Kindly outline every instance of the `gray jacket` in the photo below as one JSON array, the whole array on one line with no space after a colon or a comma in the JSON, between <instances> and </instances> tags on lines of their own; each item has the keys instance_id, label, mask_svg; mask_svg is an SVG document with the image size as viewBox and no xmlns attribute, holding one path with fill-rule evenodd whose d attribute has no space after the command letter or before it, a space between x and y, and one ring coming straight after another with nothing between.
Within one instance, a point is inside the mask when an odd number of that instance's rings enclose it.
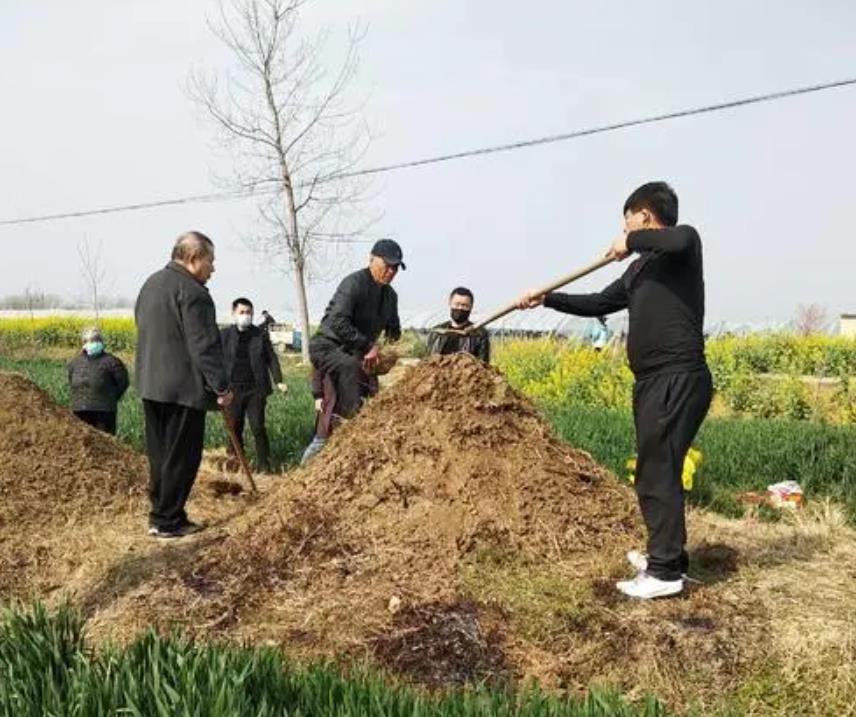
<instances>
[{"instance_id":1,"label":"gray jacket","mask_svg":"<svg viewBox=\"0 0 856 717\"><path fill-rule=\"evenodd\" d=\"M167 266L149 277L143 286L136 301L135 314L138 335L136 358L136 387L142 399L185 406L202 410L216 408L216 393L225 392L229 387L220 335L216 322L215 307L207 289L177 262L170 262Z\"/></svg>"},{"instance_id":2,"label":"gray jacket","mask_svg":"<svg viewBox=\"0 0 856 717\"><path fill-rule=\"evenodd\" d=\"M81 351L68 365L68 374L71 398L70 402L72 411L93 411L116 412L118 403L128 387L129 383L128 373L123 362L111 354L105 352L94 358Z\"/></svg>"}]
</instances>

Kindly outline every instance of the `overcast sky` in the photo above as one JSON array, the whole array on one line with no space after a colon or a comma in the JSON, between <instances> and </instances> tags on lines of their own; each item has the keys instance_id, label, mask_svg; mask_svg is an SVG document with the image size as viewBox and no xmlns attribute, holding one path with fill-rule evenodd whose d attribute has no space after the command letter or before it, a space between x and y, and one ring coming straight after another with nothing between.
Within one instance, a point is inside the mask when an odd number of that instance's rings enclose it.
<instances>
[{"instance_id":1,"label":"overcast sky","mask_svg":"<svg viewBox=\"0 0 856 717\"><path fill-rule=\"evenodd\" d=\"M390 173L376 183L372 210L383 215L370 234L394 236L404 247L408 268L395 282L405 311L436 308L453 285L469 284L484 312L507 302L522 290L593 261L619 230L623 200L635 186L650 179L667 179L681 198L681 221L696 225L704 240L709 320L787 319L799 303L820 303L833 312L855 309L856 96L854 87L529 149ZM360 20L368 26L353 96L365 100L365 115L377 136L363 164L369 166L550 134L856 75L856 3L840 0L748 3L735 0L624 2L453 0L314 0L303 21L309 35L324 23L332 25L329 60L336 62L348 23ZM78 0L1 0L0 16L0 219L145 201L217 190L213 177L227 159L213 149L211 126L204 122L184 90L190 68L228 66L229 58L205 25L217 5L207 0ZM289 282L247 251L240 239L256 227L251 201L233 201L1 228L0 296L33 287L70 296L81 292L76 245L84 238L102 245L113 292L133 297L147 275L165 264L174 237L189 227L207 232L218 245L218 271L209 286L220 309L243 293L281 319L293 315L293 290ZM331 272L337 276L364 263L367 245L346 249ZM334 286L329 282L312 285L310 301L316 321ZM581 290L598 289L618 273L614 266L580 283Z\"/></svg>"}]
</instances>

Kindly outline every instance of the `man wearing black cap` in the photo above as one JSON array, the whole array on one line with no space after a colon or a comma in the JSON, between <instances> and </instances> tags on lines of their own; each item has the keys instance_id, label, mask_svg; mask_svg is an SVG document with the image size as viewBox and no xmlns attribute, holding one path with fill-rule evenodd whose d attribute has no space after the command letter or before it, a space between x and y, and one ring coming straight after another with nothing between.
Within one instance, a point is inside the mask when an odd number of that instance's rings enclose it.
<instances>
[{"instance_id":1,"label":"man wearing black cap","mask_svg":"<svg viewBox=\"0 0 856 717\"><path fill-rule=\"evenodd\" d=\"M365 375L377 364L379 356L376 342L382 331L388 340L395 341L400 338L401 332L396 292L390 285L400 269L406 269L401 248L394 240L382 239L375 243L371 251L368 266L347 276L342 280L327 308L318 331L309 344L310 359L316 370L332 379L336 394L335 414L344 418L350 418L359 410L364 392Z\"/></svg>"}]
</instances>

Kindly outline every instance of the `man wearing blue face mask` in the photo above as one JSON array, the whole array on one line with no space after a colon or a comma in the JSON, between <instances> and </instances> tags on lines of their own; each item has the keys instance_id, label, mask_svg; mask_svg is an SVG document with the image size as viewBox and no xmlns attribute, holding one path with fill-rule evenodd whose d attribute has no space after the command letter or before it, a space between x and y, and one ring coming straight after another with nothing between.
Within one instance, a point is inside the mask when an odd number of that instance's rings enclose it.
<instances>
[{"instance_id":1,"label":"man wearing blue face mask","mask_svg":"<svg viewBox=\"0 0 856 717\"><path fill-rule=\"evenodd\" d=\"M104 342L99 330L93 327L85 329L82 335L83 351L68 364L68 375L71 397L71 408L75 415L88 424L113 436L116 432L118 403L128 388L129 380L126 368L122 361L104 350Z\"/></svg>"},{"instance_id":2,"label":"man wearing blue face mask","mask_svg":"<svg viewBox=\"0 0 856 717\"><path fill-rule=\"evenodd\" d=\"M232 310L233 325L221 330L221 334L226 370L230 378L234 399L231 405L226 409L234 422L239 440L243 446L243 430L247 418L254 438L258 469L264 472L270 472L269 442L265 424L266 403L275 383L279 391L286 392L287 388L283 381L280 364L272 346L268 332L253 324L254 309L250 299L241 297L234 300Z\"/></svg>"}]
</instances>

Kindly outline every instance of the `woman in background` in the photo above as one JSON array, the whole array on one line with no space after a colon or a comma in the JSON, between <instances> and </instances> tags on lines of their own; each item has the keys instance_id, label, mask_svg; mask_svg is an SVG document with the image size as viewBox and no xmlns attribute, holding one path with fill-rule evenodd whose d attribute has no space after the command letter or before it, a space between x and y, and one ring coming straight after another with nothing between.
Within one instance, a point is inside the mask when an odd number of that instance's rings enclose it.
<instances>
[{"instance_id":1,"label":"woman in background","mask_svg":"<svg viewBox=\"0 0 856 717\"><path fill-rule=\"evenodd\" d=\"M68 375L71 393L71 409L76 416L88 424L114 436L116 432L118 403L129 386L128 374L125 366L120 359L105 351L103 339L98 328L92 327L84 330L82 334L83 347L81 353L68 364Z\"/></svg>"}]
</instances>

